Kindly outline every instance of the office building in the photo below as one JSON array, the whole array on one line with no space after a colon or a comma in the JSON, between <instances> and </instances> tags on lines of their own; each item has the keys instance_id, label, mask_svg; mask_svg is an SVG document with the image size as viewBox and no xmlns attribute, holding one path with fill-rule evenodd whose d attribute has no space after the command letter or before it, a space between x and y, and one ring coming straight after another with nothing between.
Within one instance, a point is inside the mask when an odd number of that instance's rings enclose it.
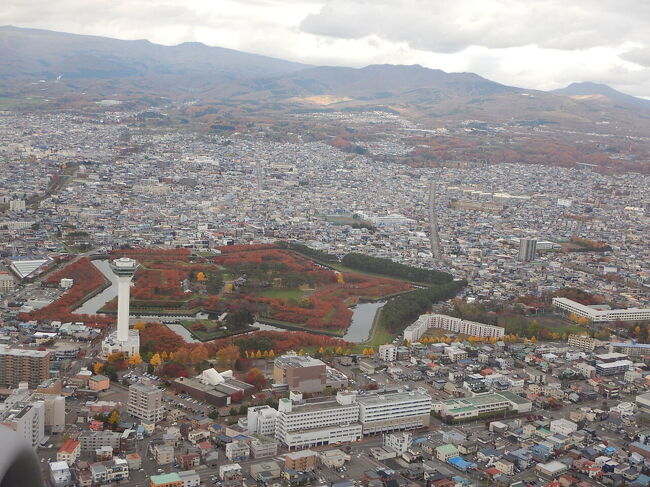
<instances>
[{"instance_id":1,"label":"office building","mask_svg":"<svg viewBox=\"0 0 650 487\"><path fill-rule=\"evenodd\" d=\"M291 393L289 398L284 398L279 401L275 438L289 449L293 449L325 445L341 442L357 441L362 435L362 427L359 421L359 406L356 401L356 393L339 392L335 398L321 398L305 401L300 393Z\"/></svg>"},{"instance_id":2,"label":"office building","mask_svg":"<svg viewBox=\"0 0 650 487\"><path fill-rule=\"evenodd\" d=\"M406 328L403 333L404 339L410 342L418 341L426 332L429 328L438 328L448 330L455 333L487 338L492 337L499 338L504 336L505 332L504 328L471 321L440 314L425 314L420 316L417 320Z\"/></svg>"},{"instance_id":3,"label":"office building","mask_svg":"<svg viewBox=\"0 0 650 487\"><path fill-rule=\"evenodd\" d=\"M419 428L429 426L432 400L429 395L418 392L384 392L373 394L361 395L356 398L359 405L359 416L362 426L362 431L364 435L400 430Z\"/></svg>"},{"instance_id":4,"label":"office building","mask_svg":"<svg viewBox=\"0 0 650 487\"><path fill-rule=\"evenodd\" d=\"M46 351L11 348L4 346L0 346L0 387L17 388L20 382L27 382L31 388L35 388L50 377L50 352Z\"/></svg>"},{"instance_id":5,"label":"office building","mask_svg":"<svg viewBox=\"0 0 650 487\"><path fill-rule=\"evenodd\" d=\"M133 384L129 387L129 400L127 408L128 413L142 420L150 422L157 422L162 421L164 414L164 407L162 399L162 391L155 387L139 383Z\"/></svg>"},{"instance_id":6,"label":"office building","mask_svg":"<svg viewBox=\"0 0 650 487\"><path fill-rule=\"evenodd\" d=\"M589 320L593 323L603 323L619 321L645 321L650 320L650 308L609 309L609 307L604 305L592 306L587 306L569 299L560 297L555 297L552 301L554 307L567 315L572 314Z\"/></svg>"},{"instance_id":7,"label":"office building","mask_svg":"<svg viewBox=\"0 0 650 487\"><path fill-rule=\"evenodd\" d=\"M519 247L518 260L522 262L529 262L535 260L536 252L537 240L529 238L522 238L519 242Z\"/></svg>"}]
</instances>

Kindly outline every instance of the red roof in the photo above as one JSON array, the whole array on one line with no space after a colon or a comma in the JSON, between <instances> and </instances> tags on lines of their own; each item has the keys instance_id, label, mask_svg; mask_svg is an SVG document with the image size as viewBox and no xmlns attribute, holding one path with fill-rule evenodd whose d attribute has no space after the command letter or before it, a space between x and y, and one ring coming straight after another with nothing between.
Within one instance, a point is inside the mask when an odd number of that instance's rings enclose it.
<instances>
[{"instance_id":1,"label":"red roof","mask_svg":"<svg viewBox=\"0 0 650 487\"><path fill-rule=\"evenodd\" d=\"M72 439L68 439L67 441L63 443L63 444L58 451L61 453L73 453L75 449L79 446L80 442L77 440Z\"/></svg>"}]
</instances>

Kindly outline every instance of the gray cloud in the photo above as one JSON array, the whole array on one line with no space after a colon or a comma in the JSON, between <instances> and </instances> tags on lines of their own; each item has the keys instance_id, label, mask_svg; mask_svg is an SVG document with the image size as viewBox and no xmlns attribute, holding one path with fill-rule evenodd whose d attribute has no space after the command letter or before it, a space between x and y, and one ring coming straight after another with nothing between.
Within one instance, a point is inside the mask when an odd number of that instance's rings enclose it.
<instances>
[{"instance_id":1,"label":"gray cloud","mask_svg":"<svg viewBox=\"0 0 650 487\"><path fill-rule=\"evenodd\" d=\"M373 34L390 40L406 42L414 48L443 53L459 52L470 46L482 46L495 49L534 45L545 48L569 50L616 44L626 41L649 42L650 3L643 1L622 0L618 3L601 0L537 0L533 2L511 0L328 0L319 12L306 17L300 26L304 31L314 34L340 38L359 38Z\"/></svg>"}]
</instances>

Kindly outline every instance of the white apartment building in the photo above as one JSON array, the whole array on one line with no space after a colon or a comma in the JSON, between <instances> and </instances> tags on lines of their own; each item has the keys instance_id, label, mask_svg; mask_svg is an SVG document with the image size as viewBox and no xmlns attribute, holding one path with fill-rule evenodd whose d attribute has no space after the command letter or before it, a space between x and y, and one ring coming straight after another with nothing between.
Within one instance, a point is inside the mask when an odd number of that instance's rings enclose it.
<instances>
[{"instance_id":1,"label":"white apartment building","mask_svg":"<svg viewBox=\"0 0 650 487\"><path fill-rule=\"evenodd\" d=\"M378 357L383 361L388 362L392 362L396 361L397 357L397 346L390 344L386 344L384 345L380 345L378 349Z\"/></svg>"},{"instance_id":2,"label":"white apartment building","mask_svg":"<svg viewBox=\"0 0 650 487\"><path fill-rule=\"evenodd\" d=\"M249 407L247 413L247 432L250 434L257 434L267 436L274 436L276 427L276 419L279 412L267 405L263 406Z\"/></svg>"},{"instance_id":3,"label":"white apartment building","mask_svg":"<svg viewBox=\"0 0 650 487\"><path fill-rule=\"evenodd\" d=\"M278 408L275 434L276 438L289 449L293 449L332 444L339 442L347 442L359 440L362 435L362 428L359 422L359 406L356 401L356 393L344 392L339 392L335 399L328 398L308 401L304 401L300 393L291 393L289 398L281 399Z\"/></svg>"},{"instance_id":4,"label":"white apartment building","mask_svg":"<svg viewBox=\"0 0 650 487\"><path fill-rule=\"evenodd\" d=\"M589 319L593 323L601 323L619 321L643 321L650 320L650 308L607 309L598 308L584 305L575 301L565 298L557 297L553 299L553 306L567 314L571 313L583 318Z\"/></svg>"},{"instance_id":5,"label":"white apartment building","mask_svg":"<svg viewBox=\"0 0 650 487\"><path fill-rule=\"evenodd\" d=\"M358 396L357 401L359 405L359 418L363 427L363 435L425 427L430 424L430 416L432 404L432 399L429 395L418 392L385 392Z\"/></svg>"},{"instance_id":6,"label":"white apartment building","mask_svg":"<svg viewBox=\"0 0 650 487\"><path fill-rule=\"evenodd\" d=\"M158 422L163 420L164 412L164 408L162 400L162 391L155 387L142 384L134 384L129 387L129 400L127 408L128 413L140 419L151 422Z\"/></svg>"},{"instance_id":7,"label":"white apartment building","mask_svg":"<svg viewBox=\"0 0 650 487\"><path fill-rule=\"evenodd\" d=\"M45 409L43 401L36 401L31 403L19 402L2 405L6 408L0 410L0 423L9 428L14 430L28 442L33 447L37 447L43 440L45 436Z\"/></svg>"},{"instance_id":8,"label":"white apartment building","mask_svg":"<svg viewBox=\"0 0 650 487\"><path fill-rule=\"evenodd\" d=\"M415 322L407 327L404 331L403 336L406 341L413 342L419 340L426 332L429 328L436 328L448 330L455 333L487 338L492 337L498 338L503 337L505 333L504 328L465 320L445 315L437 314L423 314Z\"/></svg>"}]
</instances>

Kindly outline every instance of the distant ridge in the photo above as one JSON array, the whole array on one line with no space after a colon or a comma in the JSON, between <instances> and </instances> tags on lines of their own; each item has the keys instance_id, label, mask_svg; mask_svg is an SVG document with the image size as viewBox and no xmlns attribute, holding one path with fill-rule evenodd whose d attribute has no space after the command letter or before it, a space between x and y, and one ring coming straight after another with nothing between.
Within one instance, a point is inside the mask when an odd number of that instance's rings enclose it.
<instances>
[{"instance_id":1,"label":"distant ridge","mask_svg":"<svg viewBox=\"0 0 650 487\"><path fill-rule=\"evenodd\" d=\"M567 96L598 96L605 97L614 102L621 103L637 107L650 108L650 101L620 92L607 85L593 82L578 82L570 84L566 87L561 89L553 90L552 93Z\"/></svg>"}]
</instances>

